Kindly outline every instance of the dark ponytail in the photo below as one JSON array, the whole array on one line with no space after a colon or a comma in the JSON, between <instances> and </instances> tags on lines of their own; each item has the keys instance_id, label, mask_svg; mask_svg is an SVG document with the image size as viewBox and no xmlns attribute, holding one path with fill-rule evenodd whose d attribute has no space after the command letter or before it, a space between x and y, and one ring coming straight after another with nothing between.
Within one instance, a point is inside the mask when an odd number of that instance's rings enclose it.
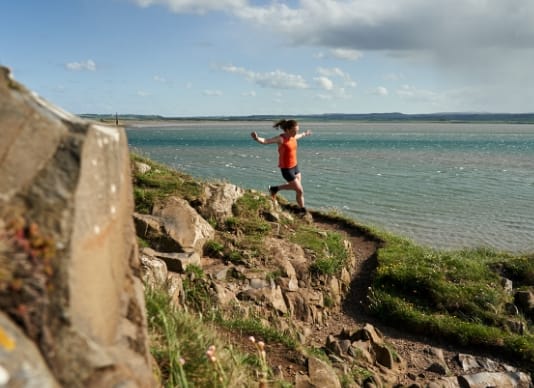
<instances>
[{"instance_id":1,"label":"dark ponytail","mask_svg":"<svg viewBox=\"0 0 534 388\"><path fill-rule=\"evenodd\" d=\"M280 120L273 125L273 128L280 128L285 131L286 131L292 128L298 124L296 120L290 119L292 120L287 120L283 119L281 120Z\"/></svg>"}]
</instances>

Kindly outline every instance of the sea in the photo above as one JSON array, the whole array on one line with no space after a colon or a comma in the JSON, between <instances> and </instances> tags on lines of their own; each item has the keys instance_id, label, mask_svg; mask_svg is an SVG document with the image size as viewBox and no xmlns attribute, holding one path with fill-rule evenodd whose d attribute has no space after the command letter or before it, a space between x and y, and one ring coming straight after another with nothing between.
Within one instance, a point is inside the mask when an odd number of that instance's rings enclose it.
<instances>
[{"instance_id":1,"label":"sea","mask_svg":"<svg viewBox=\"0 0 534 388\"><path fill-rule=\"evenodd\" d=\"M300 131L311 130L313 135L299 140L298 155L307 209L340 213L362 224L380 228L433 248L448 250L485 247L515 253L534 253L534 124L478 123L319 121L300 121ZM255 130L263 137L272 137L278 134L270 121L186 121L132 126L126 128L130 150L201 179L226 181L245 188L267 192L268 186L284 183L277 165L277 145L260 145L251 139L250 133ZM295 202L294 192L284 191L280 194L290 201Z\"/></svg>"}]
</instances>

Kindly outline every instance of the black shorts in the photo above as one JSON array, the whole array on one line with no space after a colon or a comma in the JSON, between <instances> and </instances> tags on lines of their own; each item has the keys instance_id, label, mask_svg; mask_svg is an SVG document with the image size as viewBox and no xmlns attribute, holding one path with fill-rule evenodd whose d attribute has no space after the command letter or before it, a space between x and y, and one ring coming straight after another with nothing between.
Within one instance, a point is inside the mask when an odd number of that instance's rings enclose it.
<instances>
[{"instance_id":1,"label":"black shorts","mask_svg":"<svg viewBox=\"0 0 534 388\"><path fill-rule=\"evenodd\" d=\"M295 180L296 179L296 175L300 173L300 172L297 164L297 166L290 168L281 168L281 172L283 177L287 182L291 182Z\"/></svg>"}]
</instances>

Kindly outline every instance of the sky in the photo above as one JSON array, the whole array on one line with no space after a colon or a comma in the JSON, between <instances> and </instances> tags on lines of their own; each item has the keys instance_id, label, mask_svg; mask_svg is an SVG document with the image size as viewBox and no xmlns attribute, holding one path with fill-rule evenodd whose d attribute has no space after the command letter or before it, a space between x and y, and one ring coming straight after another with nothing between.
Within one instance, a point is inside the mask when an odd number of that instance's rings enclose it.
<instances>
[{"instance_id":1,"label":"sky","mask_svg":"<svg viewBox=\"0 0 534 388\"><path fill-rule=\"evenodd\" d=\"M299 115L333 113L374 113L389 112L416 113L459 112L534 113L534 0L528 0L191 0L0 0L0 64L11 69L14 78L47 100L75 114L151 114L172 117L248 115Z\"/></svg>"}]
</instances>

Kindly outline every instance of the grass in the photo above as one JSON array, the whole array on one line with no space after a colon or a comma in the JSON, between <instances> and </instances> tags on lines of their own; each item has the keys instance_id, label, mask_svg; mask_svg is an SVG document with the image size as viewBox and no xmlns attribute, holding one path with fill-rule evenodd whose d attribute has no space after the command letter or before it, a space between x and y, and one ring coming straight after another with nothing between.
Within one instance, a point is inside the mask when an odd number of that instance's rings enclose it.
<instances>
[{"instance_id":1,"label":"grass","mask_svg":"<svg viewBox=\"0 0 534 388\"><path fill-rule=\"evenodd\" d=\"M384 321L394 325L409 328L415 332L462 345L489 349L520 361L530 370L534 370L534 336L528 333L517 333L514 327L518 324L528 327L530 323L521 315L510 315L506 309L507 304L513 303L513 295L507 292L501 284L501 275L507 275L514 280L519 279L521 286L534 286L531 275L534 267L529 257L518 256L487 249L477 249L453 251L439 251L419 246L405 239L379 232L386 243L378 252L378 265L369 298L369 309Z\"/></svg>"},{"instance_id":2,"label":"grass","mask_svg":"<svg viewBox=\"0 0 534 388\"><path fill-rule=\"evenodd\" d=\"M196 199L201 195L202 184L197 180L186 174L181 173L168 167L136 154L130 154L133 165L137 162L143 163L150 166L150 171L143 173L138 172L134 167L133 172L134 196L136 212L150 214L155 204L172 195L179 196L189 201Z\"/></svg>"},{"instance_id":3,"label":"grass","mask_svg":"<svg viewBox=\"0 0 534 388\"><path fill-rule=\"evenodd\" d=\"M347 264L350 253L345 246L343 237L339 233L322 231L312 226L304 225L299 225L294 235L290 236L291 241L302 246L306 250L315 258L311 266L312 271L317 274L334 275L339 275L343 267Z\"/></svg>"},{"instance_id":4,"label":"grass","mask_svg":"<svg viewBox=\"0 0 534 388\"><path fill-rule=\"evenodd\" d=\"M172 304L168 295L164 290L147 288L145 295L148 317L148 324L151 346L151 352L156 360L159 367L160 379L166 387L248 387L254 379L246 362L247 355L241 353L221 340L215 328L211 327L199 318L185 311L176 309Z\"/></svg>"},{"instance_id":5,"label":"grass","mask_svg":"<svg viewBox=\"0 0 534 388\"><path fill-rule=\"evenodd\" d=\"M377 265L368 296L368 310L384 323L453 344L488 349L511 360L519 360L529 371L534 371L534 338L531 333L533 324L522 315L510 315L506 307L513 302L513 295L507 292L501 284L502 276L512 280L515 288L532 289L534 285L534 255L514 255L482 248L456 251L441 251L420 246L407 239L376 229L363 226L337 213L317 215L344 228L353 228L377 244ZM154 339L152 352L161 368L165 386L210 386L225 373L225 385L235 378L238 387L244 380L254 381L254 356L246 355L237 356L230 347L218 344L216 349L225 349L227 363L216 367L202 358L207 348L214 340L210 335L212 324L238 335L251 335L295 349L297 343L292 336L263 326L259 319L240 317L224 317L215 304L208 281L200 268L189 268L184 280L184 290L188 313L181 310L166 311L167 317L162 316L165 303L154 303L163 297L153 293L147 296L151 329ZM233 207L233 216L216 225L216 237L205 245L204 254L232 263L254 266L257 260L264 263L270 261L264 256L263 241L266 237L284 238L302 246L311 263L312 276L330 275L337 276L350 258L340 234L319 229L296 218L273 219L273 204L267 196L247 190ZM141 157L133 156L133 160L149 164L152 169L147 174L134 174L136 211L149 213L155 204L171 195L181 196L194 204L202 194L202 184L185 175ZM352 377L360 381L368 376L364 369L353 367ZM229 370L237 363L250 369L233 375ZM276 281L279 274L274 270L267 272L267 277ZM513 325L523 325L527 331L519 334ZM175 330L184 331L185 338L173 337ZM198 337L199 343L192 345L189 336ZM202 319L194 318L193 312L202 315ZM179 385L184 378L190 385ZM185 365L180 363L181 358L186 360Z\"/></svg>"},{"instance_id":6,"label":"grass","mask_svg":"<svg viewBox=\"0 0 534 388\"><path fill-rule=\"evenodd\" d=\"M261 384L268 383L270 387L288 387L293 386L286 381L278 380L273 377L267 362L263 341L270 343L281 343L292 350L298 348L298 342L293 338L262 324L259 319L223 319L216 313L208 317L174 307L165 289L147 288L145 292L151 348L151 352L157 363L158 368L155 372L164 387L190 387L223 388L268 386ZM262 341L253 341L256 346L254 351L246 353L222 339L221 329L227 330L232 341L231 336L262 338Z\"/></svg>"}]
</instances>

